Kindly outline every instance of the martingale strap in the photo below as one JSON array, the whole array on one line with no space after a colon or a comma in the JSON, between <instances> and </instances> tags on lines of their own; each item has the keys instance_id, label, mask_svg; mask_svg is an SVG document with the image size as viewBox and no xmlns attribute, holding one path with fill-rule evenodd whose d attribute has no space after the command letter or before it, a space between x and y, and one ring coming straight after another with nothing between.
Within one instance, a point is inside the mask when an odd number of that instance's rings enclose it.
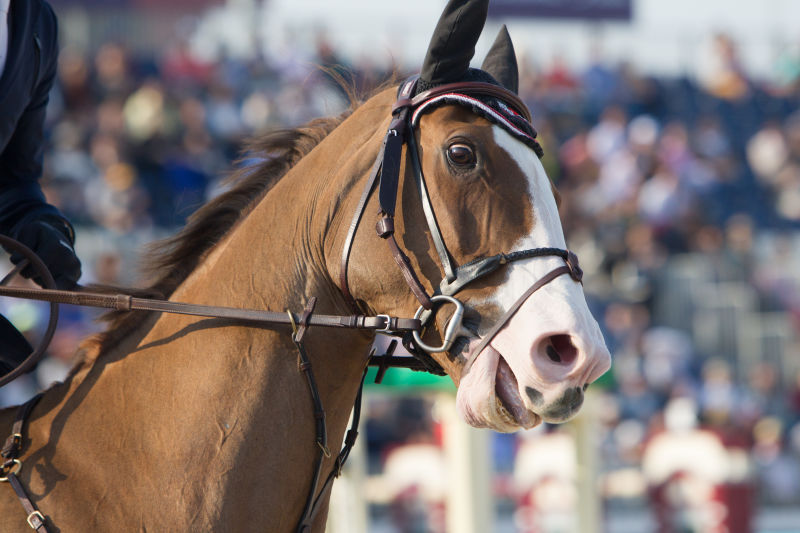
<instances>
[{"instance_id":1,"label":"martingale strap","mask_svg":"<svg viewBox=\"0 0 800 533\"><path fill-rule=\"evenodd\" d=\"M23 433L26 422L32 410L42 396L42 392L29 400L18 409L12 429L12 433L7 439L0 453L4 460L1 467L0 482L8 482L16 494L27 515L26 520L29 526L38 533L48 533L44 517L30 498L19 480L17 476L22 467L22 461L18 459L22 451Z\"/></svg>"},{"instance_id":2,"label":"martingale strap","mask_svg":"<svg viewBox=\"0 0 800 533\"><path fill-rule=\"evenodd\" d=\"M304 337L309 327L316 303L316 298L312 297L306 306L298 324L291 320L294 331L292 338L298 353L298 369L305 377L312 402L315 425L315 440L318 450L313 469L313 473L309 490L303 510L296 529L296 533L306 533L311 530L314 521L321 506L320 504L332 486L334 479L340 476L344 465L356 441L360 419L362 395L366 368L364 370L354 404L351 425L346 434L342 449L334 461L334 466L317 494L317 490L325 459L331 457L331 452L328 446L326 416L321 397L312 369L312 364L304 346Z\"/></svg>"}]
</instances>

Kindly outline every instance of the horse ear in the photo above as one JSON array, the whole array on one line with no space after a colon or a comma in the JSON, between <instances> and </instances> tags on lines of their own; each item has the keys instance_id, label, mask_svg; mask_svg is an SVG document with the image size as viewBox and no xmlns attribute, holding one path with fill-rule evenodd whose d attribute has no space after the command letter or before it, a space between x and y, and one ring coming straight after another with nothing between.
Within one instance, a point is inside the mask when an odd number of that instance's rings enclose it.
<instances>
[{"instance_id":1,"label":"horse ear","mask_svg":"<svg viewBox=\"0 0 800 533\"><path fill-rule=\"evenodd\" d=\"M433 86L458 80L465 75L475 51L475 46L483 28L488 12L488 0L449 0L438 22L429 45L420 76L421 81Z\"/></svg>"},{"instance_id":2,"label":"horse ear","mask_svg":"<svg viewBox=\"0 0 800 533\"><path fill-rule=\"evenodd\" d=\"M503 25L498 34L491 48L483 62L481 69L490 74L507 89L515 93L518 93L519 82L518 67L514 48L509 34L506 25Z\"/></svg>"}]
</instances>

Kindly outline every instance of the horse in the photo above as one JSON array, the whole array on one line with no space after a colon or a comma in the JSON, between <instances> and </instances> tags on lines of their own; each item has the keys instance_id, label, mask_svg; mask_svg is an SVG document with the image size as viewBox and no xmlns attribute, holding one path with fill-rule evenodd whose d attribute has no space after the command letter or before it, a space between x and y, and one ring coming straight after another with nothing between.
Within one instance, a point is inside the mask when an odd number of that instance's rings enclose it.
<instances>
[{"instance_id":1,"label":"horse","mask_svg":"<svg viewBox=\"0 0 800 533\"><path fill-rule=\"evenodd\" d=\"M50 387L30 410L18 440L21 462L13 472L38 512L23 512L12 489L0 491L3 531L28 531L29 524L63 532L108 531L323 531L329 493L316 485L320 473L336 475L338 457L314 438L324 417L329 443L342 444L374 337L374 331L314 327L315 312L385 316L384 328L409 315L428 327L415 330L409 345L448 374L456 385L459 412L470 425L506 432L569 419L581 406L584 388L610 368L610 355L586 303L576 256L567 252L554 189L537 156L540 150L527 110L517 97L517 66L508 32L503 28L480 70L468 67L488 10L488 0L449 0L438 23L418 79L377 92L342 115L267 134L250 147L261 162L234 172L234 186L198 210L178 234L161 245L151 264L156 279L147 290L177 302L250 309L288 311L298 330L221 318L134 311L113 313L107 331L84 340L79 347L80 360L63 382ZM0 411L0 428L12 428L15 409ZM311 366L317 383L310 402L307 379ZM379 213L376 232L364 213ZM309 513L308 500L319 502ZM443 312L453 302L457 311Z\"/></svg>"}]
</instances>

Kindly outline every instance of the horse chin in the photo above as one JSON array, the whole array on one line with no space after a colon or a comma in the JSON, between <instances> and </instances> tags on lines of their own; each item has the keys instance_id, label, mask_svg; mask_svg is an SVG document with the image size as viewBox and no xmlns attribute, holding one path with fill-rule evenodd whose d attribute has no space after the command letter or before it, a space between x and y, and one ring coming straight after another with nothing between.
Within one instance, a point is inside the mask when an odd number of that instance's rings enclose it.
<instances>
[{"instance_id":1,"label":"horse chin","mask_svg":"<svg viewBox=\"0 0 800 533\"><path fill-rule=\"evenodd\" d=\"M468 373L462 376L457 390L457 408L464 421L475 427L489 428L499 432L513 432L523 429L529 429L541 424L541 416L527 409L519 392L517 379L501 354L489 345L478 358L477 357ZM474 339L470 343L471 347L477 346L478 340Z\"/></svg>"}]
</instances>

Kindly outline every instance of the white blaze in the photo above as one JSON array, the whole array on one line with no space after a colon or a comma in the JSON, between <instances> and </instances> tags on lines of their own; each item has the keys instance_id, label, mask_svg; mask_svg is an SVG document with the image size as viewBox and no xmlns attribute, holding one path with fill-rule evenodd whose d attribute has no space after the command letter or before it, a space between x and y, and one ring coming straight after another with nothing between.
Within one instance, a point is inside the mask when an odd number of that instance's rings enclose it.
<instances>
[{"instance_id":1,"label":"white blaze","mask_svg":"<svg viewBox=\"0 0 800 533\"><path fill-rule=\"evenodd\" d=\"M459 411L469 424L507 431L514 429L497 406L495 388L503 388L506 406L515 411L516 425L528 427L538 422L540 414L547 413L560 421L575 410L560 408L569 396L607 371L611 361L599 327L589 311L581 285L565 274L558 277L531 295L479 356L459 385L458 398ZM519 239L510 251L517 251L546 247L566 249L565 239L551 185L543 167L533 150L497 125L493 127L495 143L505 151L527 178L527 190L519 192L528 196L532 210L532 228L530 234ZM505 312L534 284L552 270L565 265L564 259L555 255L516 261L508 265L506 279L488 300ZM567 361L551 361L544 349L554 336L567 336L575 349ZM508 372L500 372L498 365L502 359L514 375L510 382ZM489 328L492 324L482 324L482 328Z\"/></svg>"},{"instance_id":2,"label":"white blaze","mask_svg":"<svg viewBox=\"0 0 800 533\"><path fill-rule=\"evenodd\" d=\"M567 249L557 207L549 179L539 159L531 148L510 135L507 131L496 125L493 127L496 144L507 152L527 178L527 190L523 192L528 195L533 212L533 228L530 234L523 237L512 246L512 251L546 247ZM554 269L565 265L564 260L559 257L551 256L518 261L508 264L508 278L494 294L492 301L504 311L511 307L522 294L538 280ZM544 287L539 291L552 290L555 285L560 286L559 292L567 291L570 298L578 297L583 299L581 287L567 276L561 276Z\"/></svg>"}]
</instances>

